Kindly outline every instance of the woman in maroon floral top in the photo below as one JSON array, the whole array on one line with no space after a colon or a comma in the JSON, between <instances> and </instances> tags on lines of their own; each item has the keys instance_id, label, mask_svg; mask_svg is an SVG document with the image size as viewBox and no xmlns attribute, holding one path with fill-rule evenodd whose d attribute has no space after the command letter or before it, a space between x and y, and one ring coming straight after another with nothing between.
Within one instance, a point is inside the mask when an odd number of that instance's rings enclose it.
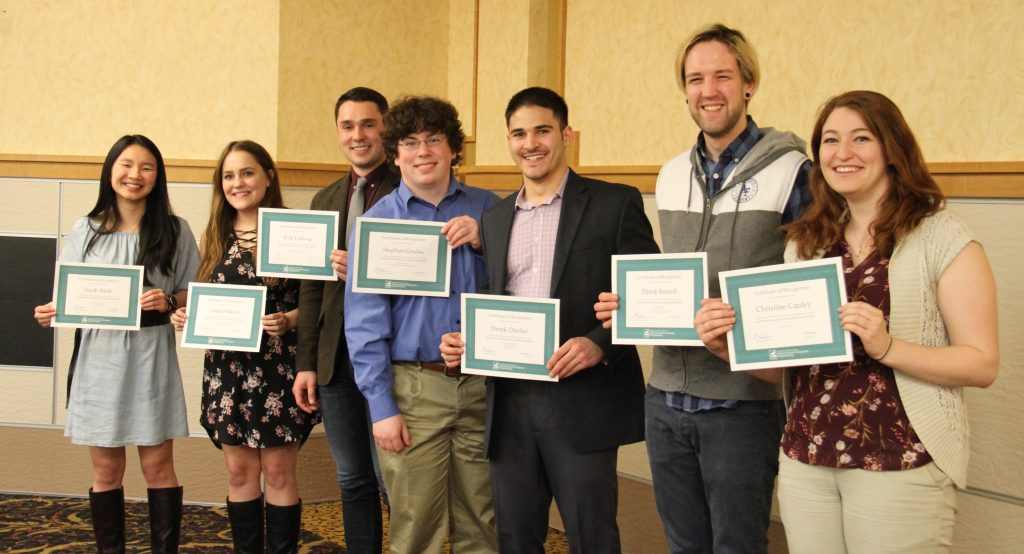
<instances>
[{"instance_id":1,"label":"woman in maroon floral top","mask_svg":"<svg viewBox=\"0 0 1024 554\"><path fill-rule=\"evenodd\" d=\"M966 486L967 430L961 387L988 387L997 376L998 356L994 278L983 250L960 220L945 211L942 193L928 172L918 145L898 108L885 95L857 90L830 99L819 113L812 137L814 165L809 183L814 199L801 219L788 226L786 262L824 257L841 258L849 301L838 310L843 329L853 334L854 361L758 372L766 380L782 379L788 400L788 418L781 446L778 492L790 553L945 552L951 544L955 511L955 487ZM704 304L694 323L709 349L728 360L726 333L735 321L731 307L714 298Z\"/></svg>"}]
</instances>

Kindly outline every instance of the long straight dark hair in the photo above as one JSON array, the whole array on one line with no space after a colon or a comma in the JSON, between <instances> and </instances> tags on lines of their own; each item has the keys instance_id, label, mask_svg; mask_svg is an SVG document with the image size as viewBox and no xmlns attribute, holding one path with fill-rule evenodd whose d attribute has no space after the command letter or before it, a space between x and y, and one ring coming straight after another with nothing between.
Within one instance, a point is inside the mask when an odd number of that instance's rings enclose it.
<instances>
[{"instance_id":1,"label":"long straight dark hair","mask_svg":"<svg viewBox=\"0 0 1024 554\"><path fill-rule=\"evenodd\" d=\"M117 197L112 185L112 169L119 156L130 146L137 145L149 151L155 157L157 173L154 187L146 198L146 208L139 225L139 249L136 255L136 264L145 266L147 271L156 270L166 275L172 274L176 248L180 230L180 225L171 208L168 193L166 171L162 155L154 143L144 135L125 135L114 143L107 155L101 171L99 193L95 206L87 215L96 224L93 229L96 234L88 241L85 251L89 251L99 236L113 233L122 221L117 205Z\"/></svg>"}]
</instances>

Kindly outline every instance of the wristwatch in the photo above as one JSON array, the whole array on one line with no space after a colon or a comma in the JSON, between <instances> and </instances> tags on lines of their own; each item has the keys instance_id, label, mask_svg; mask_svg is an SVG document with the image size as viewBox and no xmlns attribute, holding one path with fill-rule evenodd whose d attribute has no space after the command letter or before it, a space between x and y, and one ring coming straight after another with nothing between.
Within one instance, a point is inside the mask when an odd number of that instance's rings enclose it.
<instances>
[{"instance_id":1,"label":"wristwatch","mask_svg":"<svg viewBox=\"0 0 1024 554\"><path fill-rule=\"evenodd\" d=\"M165 295L169 307L167 312L171 312L175 311L178 307L176 297L172 294L168 295Z\"/></svg>"}]
</instances>

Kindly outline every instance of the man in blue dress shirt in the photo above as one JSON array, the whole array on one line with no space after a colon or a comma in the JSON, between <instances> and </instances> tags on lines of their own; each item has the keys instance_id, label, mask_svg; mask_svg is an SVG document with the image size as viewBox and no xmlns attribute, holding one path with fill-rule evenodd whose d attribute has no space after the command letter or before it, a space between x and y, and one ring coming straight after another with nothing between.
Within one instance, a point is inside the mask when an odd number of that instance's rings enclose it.
<instances>
[{"instance_id":1,"label":"man in blue dress shirt","mask_svg":"<svg viewBox=\"0 0 1024 554\"><path fill-rule=\"evenodd\" d=\"M345 298L345 332L357 385L368 402L383 477L391 500L390 539L392 552L440 552L448 530L454 552L497 552L488 465L483 450L485 387L483 377L462 375L442 364L437 337L460 328L460 293L475 293L486 278L478 223L484 211L500 200L492 193L464 185L453 178L450 168L459 162L464 136L456 109L449 102L429 97L410 97L394 105L385 116L383 142L389 158L399 167L402 177L399 187L367 211L364 217L445 222L442 232L452 247L450 295L446 297L403 296L352 292L353 264L349 264Z\"/></svg>"}]
</instances>

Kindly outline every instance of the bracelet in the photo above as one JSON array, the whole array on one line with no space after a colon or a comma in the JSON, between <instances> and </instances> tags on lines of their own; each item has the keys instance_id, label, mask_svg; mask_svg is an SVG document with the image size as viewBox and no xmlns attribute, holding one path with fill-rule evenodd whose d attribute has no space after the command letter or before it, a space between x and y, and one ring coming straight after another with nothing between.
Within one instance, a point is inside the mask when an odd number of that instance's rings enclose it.
<instances>
[{"instance_id":1,"label":"bracelet","mask_svg":"<svg viewBox=\"0 0 1024 554\"><path fill-rule=\"evenodd\" d=\"M879 357L874 360L881 362L883 358L884 359L891 349L892 346L894 341L893 337L890 334L890 342L887 348L883 354Z\"/></svg>"}]
</instances>

